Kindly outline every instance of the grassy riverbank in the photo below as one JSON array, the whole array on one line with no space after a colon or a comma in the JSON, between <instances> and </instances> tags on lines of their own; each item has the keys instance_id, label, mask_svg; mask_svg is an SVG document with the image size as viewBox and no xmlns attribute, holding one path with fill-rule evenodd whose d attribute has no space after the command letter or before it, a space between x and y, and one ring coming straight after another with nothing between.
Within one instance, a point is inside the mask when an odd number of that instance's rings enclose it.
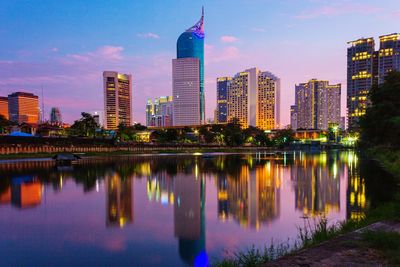
<instances>
[{"instance_id":1,"label":"grassy riverbank","mask_svg":"<svg viewBox=\"0 0 400 267\"><path fill-rule=\"evenodd\" d=\"M375 148L371 148L366 151L367 155L371 158L377 161L383 168L396 177L399 181L400 183L400 150L396 150L387 148L381 148L377 147Z\"/></svg>"}]
</instances>

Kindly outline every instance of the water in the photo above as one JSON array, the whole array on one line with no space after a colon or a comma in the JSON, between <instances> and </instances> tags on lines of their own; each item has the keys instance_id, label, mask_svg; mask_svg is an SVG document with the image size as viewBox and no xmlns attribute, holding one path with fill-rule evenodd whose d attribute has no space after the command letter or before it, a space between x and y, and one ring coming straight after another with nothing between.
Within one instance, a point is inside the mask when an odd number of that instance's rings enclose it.
<instances>
[{"instance_id":1,"label":"water","mask_svg":"<svg viewBox=\"0 0 400 267\"><path fill-rule=\"evenodd\" d=\"M227 155L216 154L144 156L86 159L75 165L67 167L56 167L52 161L0 162L0 250L1 266L168 266L203 265L221 258L229 251L233 252L253 246L262 247L272 242L277 243L296 239L299 229L304 223L304 217L313 218L324 215L333 223L351 218L361 218L374 203L388 196L392 186L382 182L384 173L369 163L365 163L352 151L309 154L297 152L273 156L264 153ZM366 180L369 174L372 178Z\"/></svg>"}]
</instances>

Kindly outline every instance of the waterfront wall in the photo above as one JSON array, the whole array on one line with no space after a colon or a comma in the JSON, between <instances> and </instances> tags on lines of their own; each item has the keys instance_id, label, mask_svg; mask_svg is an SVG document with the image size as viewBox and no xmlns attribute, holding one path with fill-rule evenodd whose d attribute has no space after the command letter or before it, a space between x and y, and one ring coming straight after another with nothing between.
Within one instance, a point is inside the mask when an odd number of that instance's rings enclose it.
<instances>
[{"instance_id":1,"label":"waterfront wall","mask_svg":"<svg viewBox=\"0 0 400 267\"><path fill-rule=\"evenodd\" d=\"M213 150L253 150L262 149L259 147L229 147L210 144L166 144L130 143L117 143L115 144L109 140L71 139L32 138L24 139L4 139L0 136L0 155L21 154L48 153L54 154L57 153L107 153L118 152L141 153L151 153L157 151L192 151L208 149ZM269 148L261 148L265 150Z\"/></svg>"}]
</instances>

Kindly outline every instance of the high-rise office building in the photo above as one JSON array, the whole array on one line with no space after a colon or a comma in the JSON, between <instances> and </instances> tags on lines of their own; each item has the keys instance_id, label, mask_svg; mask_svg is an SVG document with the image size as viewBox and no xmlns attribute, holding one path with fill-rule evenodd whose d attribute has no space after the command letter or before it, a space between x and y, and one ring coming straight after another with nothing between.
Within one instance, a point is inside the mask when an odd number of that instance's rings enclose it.
<instances>
[{"instance_id":1,"label":"high-rise office building","mask_svg":"<svg viewBox=\"0 0 400 267\"><path fill-rule=\"evenodd\" d=\"M327 130L330 123L340 124L340 116L341 108L340 104L341 92L341 84L331 85L326 81L313 79L308 82L299 84L295 86L295 105L291 107L291 122L296 125L296 129L314 129Z\"/></svg>"},{"instance_id":2,"label":"high-rise office building","mask_svg":"<svg viewBox=\"0 0 400 267\"><path fill-rule=\"evenodd\" d=\"M379 36L380 42L379 50L375 51L375 43L373 38L363 38L353 41L347 43L351 46L347 48L347 97L348 129L359 128L359 117L364 115L369 102L368 95L372 85L383 83L386 75L392 71L400 71L400 33L394 33L386 35Z\"/></svg>"},{"instance_id":3,"label":"high-rise office building","mask_svg":"<svg viewBox=\"0 0 400 267\"><path fill-rule=\"evenodd\" d=\"M130 126L132 121L131 115L132 95L132 74L122 74L117 72L111 71L103 71L104 93L104 98L105 126L106 129L117 129L119 124L122 124L126 126Z\"/></svg>"},{"instance_id":4,"label":"high-rise office building","mask_svg":"<svg viewBox=\"0 0 400 267\"><path fill-rule=\"evenodd\" d=\"M190 28L180 35L177 42L177 58L172 60L173 76L173 86L172 90L173 96L173 122L175 126L194 125L199 125L204 123L205 119L204 81L204 29L203 25L204 15L204 9L201 18L194 26Z\"/></svg>"},{"instance_id":5,"label":"high-rise office building","mask_svg":"<svg viewBox=\"0 0 400 267\"><path fill-rule=\"evenodd\" d=\"M279 128L280 116L280 79L271 73L269 72L259 72L257 80L257 96L256 100L257 105L256 110L256 126L260 128L265 130L269 130Z\"/></svg>"},{"instance_id":6,"label":"high-rise office building","mask_svg":"<svg viewBox=\"0 0 400 267\"><path fill-rule=\"evenodd\" d=\"M250 114L249 107L249 78L250 74L247 72L240 72L233 77L228 89L227 114L227 121L230 122L235 118L246 129L250 123L249 114Z\"/></svg>"},{"instance_id":7,"label":"high-rise office building","mask_svg":"<svg viewBox=\"0 0 400 267\"><path fill-rule=\"evenodd\" d=\"M348 129L346 127L346 117L342 116L344 117L341 117L340 124L340 126L339 124L340 129L344 130Z\"/></svg>"},{"instance_id":8,"label":"high-rise office building","mask_svg":"<svg viewBox=\"0 0 400 267\"><path fill-rule=\"evenodd\" d=\"M280 79L269 72L263 72L256 68L251 68L237 74L233 77L228 86L227 99L227 121L231 121L235 118L239 120L240 124L245 128L249 126L254 126L266 130L274 129L278 127L279 123L280 91Z\"/></svg>"},{"instance_id":9,"label":"high-rise office building","mask_svg":"<svg viewBox=\"0 0 400 267\"><path fill-rule=\"evenodd\" d=\"M62 124L62 118L60 109L57 107L53 107L51 108L50 117L50 122L51 124L55 124L59 125Z\"/></svg>"},{"instance_id":10,"label":"high-rise office building","mask_svg":"<svg viewBox=\"0 0 400 267\"><path fill-rule=\"evenodd\" d=\"M386 75L393 70L400 71L400 33L392 33L394 34L384 35L379 37L380 41L380 45L378 53L378 82L383 83Z\"/></svg>"},{"instance_id":11,"label":"high-rise office building","mask_svg":"<svg viewBox=\"0 0 400 267\"><path fill-rule=\"evenodd\" d=\"M9 95L8 96L9 119L14 122L22 123L37 124L39 121L39 107L38 96L30 93L22 92L16 92Z\"/></svg>"},{"instance_id":12,"label":"high-rise office building","mask_svg":"<svg viewBox=\"0 0 400 267\"><path fill-rule=\"evenodd\" d=\"M298 120L297 116L298 114L298 110L296 105L292 105L290 108L290 126L292 130L297 130L298 128Z\"/></svg>"},{"instance_id":13,"label":"high-rise office building","mask_svg":"<svg viewBox=\"0 0 400 267\"><path fill-rule=\"evenodd\" d=\"M151 119L154 113L154 105L151 99L148 99L146 105L146 126L149 126L151 123Z\"/></svg>"},{"instance_id":14,"label":"high-rise office building","mask_svg":"<svg viewBox=\"0 0 400 267\"><path fill-rule=\"evenodd\" d=\"M349 129L358 127L358 120L360 116L364 115L367 107L367 96L375 78L374 69L375 45L373 38L363 38L349 42L350 46L347 50L347 102L348 124Z\"/></svg>"},{"instance_id":15,"label":"high-rise office building","mask_svg":"<svg viewBox=\"0 0 400 267\"><path fill-rule=\"evenodd\" d=\"M0 116L2 116L7 119L9 119L8 100L8 98L6 97L0 97Z\"/></svg>"},{"instance_id":16,"label":"high-rise office building","mask_svg":"<svg viewBox=\"0 0 400 267\"><path fill-rule=\"evenodd\" d=\"M149 126L163 127L168 126L173 126L173 103L172 96L162 96L155 99L154 102L150 99L148 99L146 107L146 125Z\"/></svg>"},{"instance_id":17,"label":"high-rise office building","mask_svg":"<svg viewBox=\"0 0 400 267\"><path fill-rule=\"evenodd\" d=\"M90 113L95 121L99 127L102 127L104 124L104 112L102 111L91 111Z\"/></svg>"},{"instance_id":18,"label":"high-rise office building","mask_svg":"<svg viewBox=\"0 0 400 267\"><path fill-rule=\"evenodd\" d=\"M217 78L217 105L216 112L214 120L217 123L226 123L227 121L227 104L228 92L228 88L232 79L231 77L220 77L222 78Z\"/></svg>"}]
</instances>

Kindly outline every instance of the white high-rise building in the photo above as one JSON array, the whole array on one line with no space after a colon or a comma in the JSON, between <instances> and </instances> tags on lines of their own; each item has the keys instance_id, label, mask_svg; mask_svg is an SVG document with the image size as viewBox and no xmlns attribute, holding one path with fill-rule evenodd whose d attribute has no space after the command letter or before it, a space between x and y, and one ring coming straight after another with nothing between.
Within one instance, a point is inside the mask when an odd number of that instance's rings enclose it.
<instances>
[{"instance_id":1,"label":"white high-rise building","mask_svg":"<svg viewBox=\"0 0 400 267\"><path fill-rule=\"evenodd\" d=\"M227 116L228 122L235 118L239 120L240 124L245 128L249 126L254 126L266 130L275 129L279 126L280 112L280 79L271 73L269 72L263 72L256 68L252 68L236 74L229 83L227 93Z\"/></svg>"},{"instance_id":2,"label":"white high-rise building","mask_svg":"<svg viewBox=\"0 0 400 267\"><path fill-rule=\"evenodd\" d=\"M154 102L150 99L147 100L146 109L146 126L164 127L173 125L173 103L172 96L160 96L162 97L155 98Z\"/></svg>"},{"instance_id":3,"label":"white high-rise building","mask_svg":"<svg viewBox=\"0 0 400 267\"><path fill-rule=\"evenodd\" d=\"M173 91L172 89L173 97L173 125L176 126L197 125L201 125L200 106L200 92L198 89L200 86L200 60L197 58L179 58L177 59L173 59Z\"/></svg>"},{"instance_id":4,"label":"white high-rise building","mask_svg":"<svg viewBox=\"0 0 400 267\"><path fill-rule=\"evenodd\" d=\"M291 107L291 120L297 122L296 129L314 129L327 130L330 123L340 124L341 106L340 107L341 89L341 84L330 85L328 81L313 79L306 83L301 83L295 86L295 105Z\"/></svg>"}]
</instances>

